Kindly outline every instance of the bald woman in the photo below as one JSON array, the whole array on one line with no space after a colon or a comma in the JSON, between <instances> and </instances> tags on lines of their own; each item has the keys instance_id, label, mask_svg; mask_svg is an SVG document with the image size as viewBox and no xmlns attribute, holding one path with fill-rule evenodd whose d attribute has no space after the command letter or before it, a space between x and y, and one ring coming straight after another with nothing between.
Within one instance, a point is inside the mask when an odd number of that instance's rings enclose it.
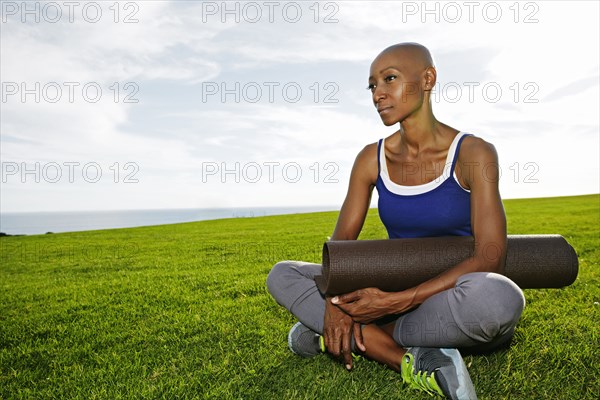
<instances>
[{"instance_id":1,"label":"bald woman","mask_svg":"<svg viewBox=\"0 0 600 400\"><path fill-rule=\"evenodd\" d=\"M390 239L458 235L473 236L476 244L473 256L450 268L435 278L402 292L384 292L375 288L367 288L335 297L322 297L313 279L321 273L322 265L296 261L282 261L274 266L267 279L268 289L277 302L288 309L299 321L288 333L288 346L299 356L309 357L325 352L342 359L348 371L352 368L352 353L360 354L398 371L408 386L453 399L476 399L476 392L458 349L493 350L511 339L525 303L521 289L502 274L506 252L506 221L498 187L499 167L494 146L480 138L458 130L437 120L432 112L431 91L436 82L437 73L429 50L418 43L401 43L386 48L372 61L368 83L374 105L385 126L400 125L395 133L363 148L356 158L351 174L349 187L331 240L357 240L369 207L372 190L376 188L379 196L378 211Z\"/></svg>"}]
</instances>

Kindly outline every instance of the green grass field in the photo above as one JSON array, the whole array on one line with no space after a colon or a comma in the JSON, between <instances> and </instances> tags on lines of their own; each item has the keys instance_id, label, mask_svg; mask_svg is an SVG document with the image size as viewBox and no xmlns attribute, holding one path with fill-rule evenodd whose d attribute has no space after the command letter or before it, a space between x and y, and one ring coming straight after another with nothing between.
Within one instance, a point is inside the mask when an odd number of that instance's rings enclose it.
<instances>
[{"instance_id":1,"label":"green grass field","mask_svg":"<svg viewBox=\"0 0 600 400\"><path fill-rule=\"evenodd\" d=\"M287 350L286 334L295 319L269 297L264 283L272 264L288 258L320 262L322 244L334 229L337 212L220 220L137 228L1 238L0 297L0 399L98 399L144 398L187 399L410 399L421 398L419 392L404 390L399 375L374 362L359 359L353 372L347 372L341 364L325 355L306 360L293 355ZM464 357L480 399L598 399L600 391L600 195L505 201L510 234L555 233L565 236L579 254L580 270L576 283L564 289L525 290L527 305L510 348L489 355ZM387 237L375 210L371 209L360 239L378 239Z\"/></svg>"}]
</instances>

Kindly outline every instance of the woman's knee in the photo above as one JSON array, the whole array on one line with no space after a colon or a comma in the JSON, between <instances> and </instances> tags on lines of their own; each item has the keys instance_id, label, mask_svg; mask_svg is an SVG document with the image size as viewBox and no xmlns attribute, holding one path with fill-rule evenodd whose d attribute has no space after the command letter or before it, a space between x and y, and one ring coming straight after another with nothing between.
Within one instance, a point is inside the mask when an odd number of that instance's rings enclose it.
<instances>
[{"instance_id":1,"label":"woman's knee","mask_svg":"<svg viewBox=\"0 0 600 400\"><path fill-rule=\"evenodd\" d=\"M290 274L289 273L290 265L290 261L282 261L275 264L272 268L268 275L266 280L267 288L270 294L275 298L277 298L279 293L282 289L283 284L286 280L286 275Z\"/></svg>"},{"instance_id":2,"label":"woman's knee","mask_svg":"<svg viewBox=\"0 0 600 400\"><path fill-rule=\"evenodd\" d=\"M309 284L314 286L314 277L322 273L322 265L301 261L294 261L286 260L275 264L268 275L266 281L268 290L273 297L277 299L282 295L287 296L289 291L294 287L302 289Z\"/></svg>"},{"instance_id":3,"label":"woman's knee","mask_svg":"<svg viewBox=\"0 0 600 400\"><path fill-rule=\"evenodd\" d=\"M525 305L525 299L521 290L514 282L502 275L495 273L474 273L465 275L458 280L456 288L464 299L463 305L456 308L465 312L466 323L472 331L474 338L483 342L489 342L513 332Z\"/></svg>"}]
</instances>

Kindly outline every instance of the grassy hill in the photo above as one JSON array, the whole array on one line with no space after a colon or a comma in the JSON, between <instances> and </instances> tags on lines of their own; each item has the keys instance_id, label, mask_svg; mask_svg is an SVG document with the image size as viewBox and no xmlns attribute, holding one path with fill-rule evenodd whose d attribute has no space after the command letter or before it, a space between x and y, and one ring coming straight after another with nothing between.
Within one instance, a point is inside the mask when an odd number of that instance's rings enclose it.
<instances>
[{"instance_id":1,"label":"grassy hill","mask_svg":"<svg viewBox=\"0 0 600 400\"><path fill-rule=\"evenodd\" d=\"M0 399L60 398L103 399L137 398L276 399L419 398L418 392L404 390L399 375L373 362L359 359L354 372L346 372L343 366L325 355L310 359L299 358L288 351L285 336L295 319L269 297L264 282L273 263L290 258L320 263L322 244L333 230L338 212L318 213L207 221L148 227L0 238ZM581 267L577 281L567 289L525 290L527 304L510 348L489 355L465 357L480 399L596 399L600 389L600 195L505 201L510 234L561 233L577 250ZM387 237L375 210L370 211L360 239L377 239Z\"/></svg>"}]
</instances>

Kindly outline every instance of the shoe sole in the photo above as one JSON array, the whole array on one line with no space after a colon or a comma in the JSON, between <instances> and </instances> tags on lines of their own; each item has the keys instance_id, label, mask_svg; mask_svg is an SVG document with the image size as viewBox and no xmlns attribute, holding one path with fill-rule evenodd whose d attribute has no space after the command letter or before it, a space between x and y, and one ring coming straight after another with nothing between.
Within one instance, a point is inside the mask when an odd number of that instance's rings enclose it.
<instances>
[{"instance_id":1,"label":"shoe sole","mask_svg":"<svg viewBox=\"0 0 600 400\"><path fill-rule=\"evenodd\" d=\"M456 371L459 384L464 381L465 385L460 385L456 393L455 394L457 399L462 400L477 400L476 394L468 371L460 353L457 349L449 348L443 348L439 350L445 355L450 358L453 365Z\"/></svg>"},{"instance_id":2,"label":"shoe sole","mask_svg":"<svg viewBox=\"0 0 600 400\"><path fill-rule=\"evenodd\" d=\"M288 347L294 354L299 355L293 348L292 345L292 336L296 329L297 329L302 325L301 322L297 322L290 330L288 333Z\"/></svg>"}]
</instances>

